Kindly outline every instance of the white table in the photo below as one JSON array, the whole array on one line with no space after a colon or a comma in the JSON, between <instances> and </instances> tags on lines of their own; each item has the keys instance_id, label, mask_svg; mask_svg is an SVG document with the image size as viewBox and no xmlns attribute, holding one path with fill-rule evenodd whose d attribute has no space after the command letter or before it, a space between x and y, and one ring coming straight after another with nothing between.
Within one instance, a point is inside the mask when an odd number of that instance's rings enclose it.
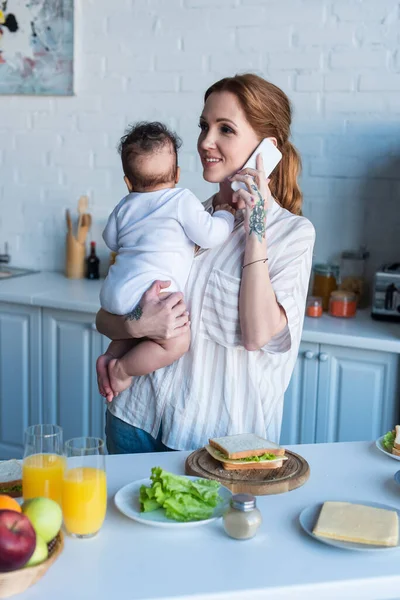
<instances>
[{"instance_id":1,"label":"white table","mask_svg":"<svg viewBox=\"0 0 400 600\"><path fill-rule=\"evenodd\" d=\"M349 443L305 445L290 447L308 460L311 472L310 479L303 487L285 494L259 497L257 501L263 515L263 524L256 537L247 541L232 540L224 534L220 520L209 525L180 531L155 528L134 522L120 514L113 505L113 497L118 489L129 482L149 476L151 467L158 465L179 474L184 473L184 460L188 453L179 452L158 454L107 456L109 503L106 521L98 536L90 540L66 539L64 551L42 580L20 596L21 600L42 600L46 598L61 600L139 600L159 599L222 600L285 599L296 600L391 599L400 597L400 549L382 552L351 552L330 547L307 536L299 526L298 515L305 506L326 500L374 501L400 507L400 488L392 477L400 467L400 463L379 452L372 443Z\"/></svg>"}]
</instances>

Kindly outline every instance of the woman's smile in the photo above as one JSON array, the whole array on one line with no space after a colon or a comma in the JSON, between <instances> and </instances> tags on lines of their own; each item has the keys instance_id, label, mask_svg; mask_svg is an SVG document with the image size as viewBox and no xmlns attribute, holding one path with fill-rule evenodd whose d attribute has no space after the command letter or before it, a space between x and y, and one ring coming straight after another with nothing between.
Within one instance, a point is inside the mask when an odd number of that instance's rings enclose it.
<instances>
[{"instance_id":1,"label":"woman's smile","mask_svg":"<svg viewBox=\"0 0 400 600\"><path fill-rule=\"evenodd\" d=\"M224 159L220 158L209 156L201 156L201 158L202 164L204 169L210 169L214 168L220 164L223 160Z\"/></svg>"}]
</instances>

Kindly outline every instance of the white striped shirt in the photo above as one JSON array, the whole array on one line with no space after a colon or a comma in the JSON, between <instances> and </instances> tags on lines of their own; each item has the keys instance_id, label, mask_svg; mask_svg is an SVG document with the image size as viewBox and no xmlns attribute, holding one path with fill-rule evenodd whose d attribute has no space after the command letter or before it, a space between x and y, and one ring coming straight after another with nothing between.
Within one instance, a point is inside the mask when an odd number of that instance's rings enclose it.
<instances>
[{"instance_id":1,"label":"white striped shirt","mask_svg":"<svg viewBox=\"0 0 400 600\"><path fill-rule=\"evenodd\" d=\"M169 449L192 450L208 444L208 438L247 432L252 432L275 442L279 442L282 418L284 393L289 383L299 348L315 237L314 227L306 218L293 215L271 199L267 215L266 235L269 276L278 302L286 312L288 325L259 351L248 351L242 346L239 316L239 293L246 235L241 211L237 212L235 227L227 242L215 249L199 251L195 256L185 291L185 299L191 318L191 346L189 351L176 362L147 376L133 378L132 386L114 399L109 409L116 417L147 432L156 437L162 424L162 441ZM205 205L212 210L212 198Z\"/></svg>"}]
</instances>

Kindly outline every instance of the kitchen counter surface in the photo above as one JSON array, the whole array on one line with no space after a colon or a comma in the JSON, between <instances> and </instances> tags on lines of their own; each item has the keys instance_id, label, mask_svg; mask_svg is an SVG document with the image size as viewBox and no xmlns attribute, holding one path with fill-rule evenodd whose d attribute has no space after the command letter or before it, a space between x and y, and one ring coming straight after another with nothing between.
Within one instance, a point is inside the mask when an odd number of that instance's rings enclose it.
<instances>
[{"instance_id":1,"label":"kitchen counter surface","mask_svg":"<svg viewBox=\"0 0 400 600\"><path fill-rule=\"evenodd\" d=\"M76 280L67 279L61 273L47 272L42 272L35 274L0 281L0 302L6 302L33 305L42 307L68 310L95 314L99 307L99 294L102 281ZM308 342L323 343L358 348L400 353L400 323L392 323L375 321L371 319L369 310L359 311L354 319L338 319L325 314L321 318L313 319L306 316L301 341Z\"/></svg>"},{"instance_id":2,"label":"kitchen counter surface","mask_svg":"<svg viewBox=\"0 0 400 600\"><path fill-rule=\"evenodd\" d=\"M303 508L328 500L379 502L400 509L400 487L393 479L400 463L378 451L372 442L344 443L288 446L309 461L311 477L302 487L284 494L258 497L257 502L263 516L263 523L254 539L243 541L232 540L224 534L221 519L206 526L169 530L139 524L121 515L114 506L113 498L117 490L128 483L149 476L151 467L158 465L178 474L184 474L184 462L188 453L176 452L154 454L106 456L109 502L106 521L97 537L87 540L66 539L64 551L47 573L44 578L20 596L21 600L38 600L55 597L59 600L78 600L120 598L127 600L314 600L383 600L398 598L400 586L400 549L364 552L343 550L329 546L309 537L300 527L298 519Z\"/></svg>"},{"instance_id":3,"label":"kitchen counter surface","mask_svg":"<svg viewBox=\"0 0 400 600\"><path fill-rule=\"evenodd\" d=\"M336 318L324 313L321 318L315 318L305 317L302 338L302 342L312 342L329 344L350 347L400 353L400 323L395 323L372 320L369 310L359 310L354 318Z\"/></svg>"},{"instance_id":4,"label":"kitchen counter surface","mask_svg":"<svg viewBox=\"0 0 400 600\"><path fill-rule=\"evenodd\" d=\"M99 296L102 280L94 280L80 279L74 280L66 278L62 273L50 272L40 272L40 273L17 277L0 281L0 301L44 307L91 313L95 314L99 308Z\"/></svg>"}]
</instances>

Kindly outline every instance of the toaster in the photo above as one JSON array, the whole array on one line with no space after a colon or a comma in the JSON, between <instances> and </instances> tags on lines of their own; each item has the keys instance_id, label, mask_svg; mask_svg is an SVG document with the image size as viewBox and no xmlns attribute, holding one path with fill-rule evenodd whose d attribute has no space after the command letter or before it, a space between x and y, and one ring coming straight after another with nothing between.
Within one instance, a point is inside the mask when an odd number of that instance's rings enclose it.
<instances>
[{"instance_id":1,"label":"toaster","mask_svg":"<svg viewBox=\"0 0 400 600\"><path fill-rule=\"evenodd\" d=\"M400 263L391 263L384 266L375 273L373 292L371 316L375 319L395 321L400 321Z\"/></svg>"}]
</instances>

